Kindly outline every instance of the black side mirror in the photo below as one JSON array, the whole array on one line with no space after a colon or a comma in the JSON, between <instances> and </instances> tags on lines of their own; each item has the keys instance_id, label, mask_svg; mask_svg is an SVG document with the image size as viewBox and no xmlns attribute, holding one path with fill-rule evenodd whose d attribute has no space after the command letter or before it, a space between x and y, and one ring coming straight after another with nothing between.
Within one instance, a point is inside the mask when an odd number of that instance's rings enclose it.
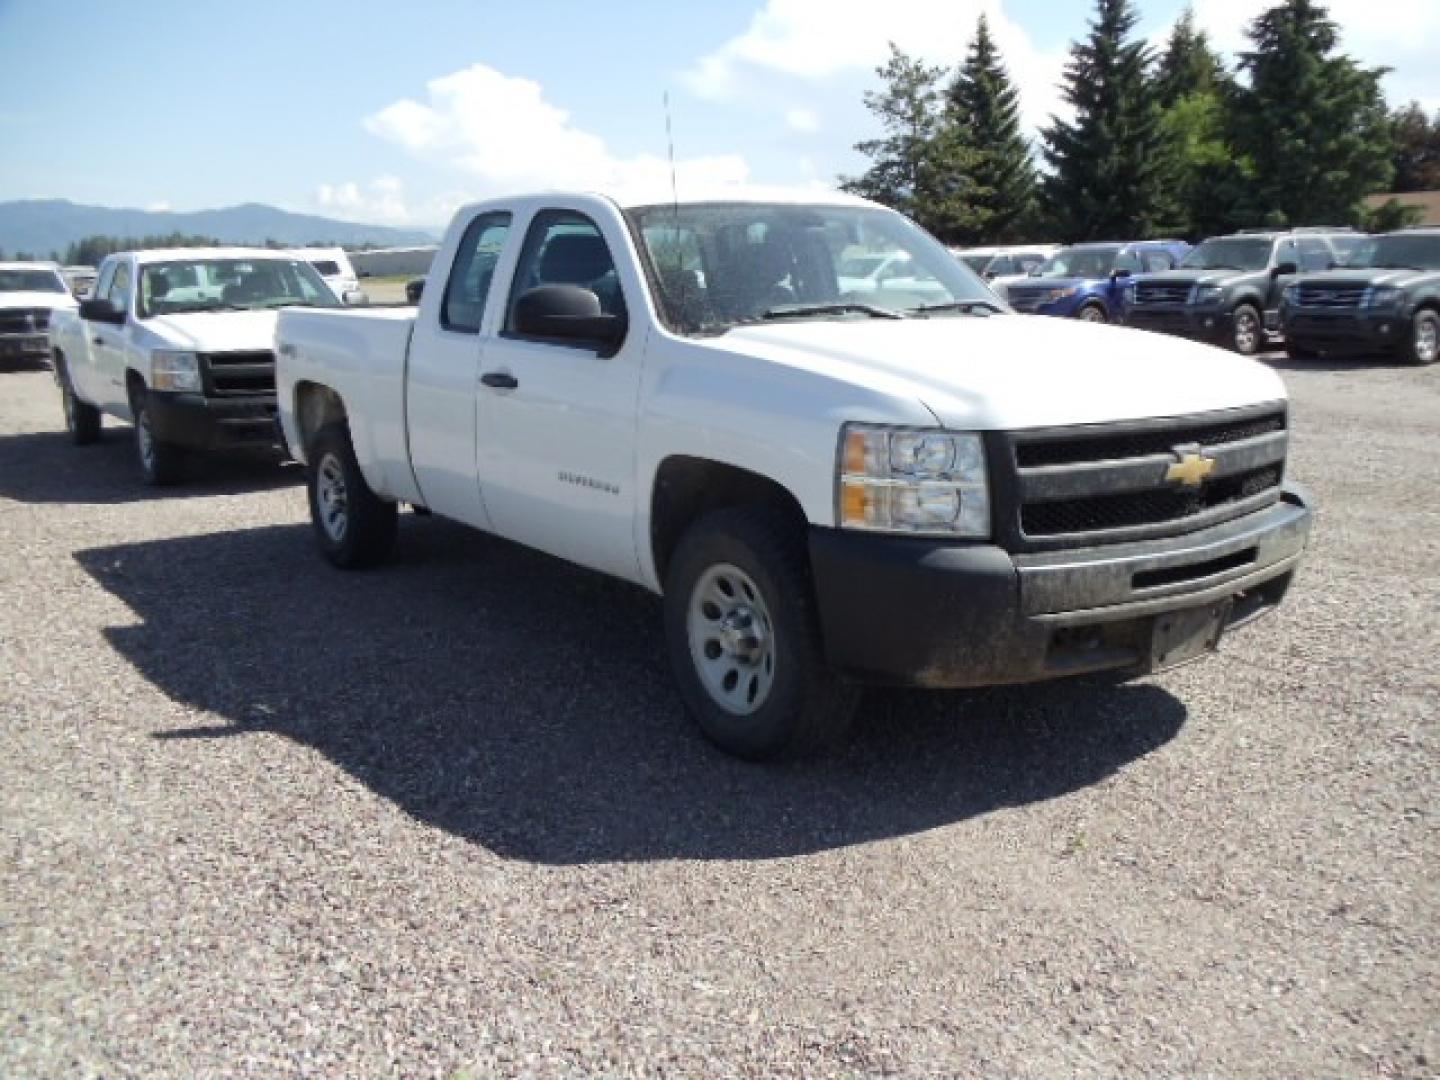
<instances>
[{"instance_id":1,"label":"black side mirror","mask_svg":"<svg viewBox=\"0 0 1440 1080\"><path fill-rule=\"evenodd\" d=\"M125 318L124 312L119 310L109 299L100 298L82 300L79 307L79 314L82 320L106 323L117 325L123 325Z\"/></svg>"},{"instance_id":2,"label":"black side mirror","mask_svg":"<svg viewBox=\"0 0 1440 1080\"><path fill-rule=\"evenodd\" d=\"M1272 276L1277 276L1293 275L1298 272L1298 267L1296 263L1292 262L1284 262L1277 265L1272 272Z\"/></svg>"},{"instance_id":3,"label":"black side mirror","mask_svg":"<svg viewBox=\"0 0 1440 1080\"><path fill-rule=\"evenodd\" d=\"M516 301L514 324L516 330L521 336L587 345L599 348L601 357L613 356L626 335L627 323L623 316L603 313L598 296L591 290L576 285L542 285L526 291Z\"/></svg>"},{"instance_id":4,"label":"black side mirror","mask_svg":"<svg viewBox=\"0 0 1440 1080\"><path fill-rule=\"evenodd\" d=\"M406 283L405 290L407 302L411 304L418 304L422 297L426 281L426 278L422 276Z\"/></svg>"}]
</instances>

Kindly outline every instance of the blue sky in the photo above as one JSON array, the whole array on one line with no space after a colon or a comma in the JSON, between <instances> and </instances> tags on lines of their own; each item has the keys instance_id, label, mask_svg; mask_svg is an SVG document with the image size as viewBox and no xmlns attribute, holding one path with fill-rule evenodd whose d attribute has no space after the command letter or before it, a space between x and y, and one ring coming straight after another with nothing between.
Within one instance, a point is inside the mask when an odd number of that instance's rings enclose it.
<instances>
[{"instance_id":1,"label":"blue sky","mask_svg":"<svg viewBox=\"0 0 1440 1080\"><path fill-rule=\"evenodd\" d=\"M644 183L665 169L663 94L669 92L682 182L737 181L786 185L826 183L863 165L850 147L875 131L860 101L889 39L940 64L957 62L981 9L989 12L1033 126L1057 107L1055 84L1069 40L1083 33L1092 5L1086 0L761 0L696 4L426 0L319 4L254 0L235 6L148 0L125 4L0 0L0 199L53 196L106 205L194 209L255 201L350 219L414 226L437 226L462 201L502 191L547 186ZM1386 85L1393 102L1415 98L1440 109L1440 4L1433 0L1330 0L1348 51L1365 61L1395 68ZM1197 17L1223 48L1237 48L1244 23L1265 6L1264 0L1193 0ZM1144 35L1162 36L1185 0L1139 0Z\"/></svg>"}]
</instances>

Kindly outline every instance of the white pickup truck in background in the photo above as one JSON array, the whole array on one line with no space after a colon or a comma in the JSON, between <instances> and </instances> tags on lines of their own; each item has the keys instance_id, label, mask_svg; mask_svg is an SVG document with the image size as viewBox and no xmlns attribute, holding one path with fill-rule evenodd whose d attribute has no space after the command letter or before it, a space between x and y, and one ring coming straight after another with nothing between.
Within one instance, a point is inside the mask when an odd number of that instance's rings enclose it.
<instances>
[{"instance_id":1,"label":"white pickup truck in background","mask_svg":"<svg viewBox=\"0 0 1440 1080\"><path fill-rule=\"evenodd\" d=\"M1214 648L1223 633L1277 606L1299 563L1313 516L1307 496L1284 478L1289 425L1284 386L1270 369L1207 346L1125 330L1014 314L936 241L896 213L848 196L726 194L712 201L618 201L592 194L526 196L467 206L449 226L418 310L282 311L276 329L278 406L289 448L306 463L314 531L326 556L344 568L384 561L396 543L396 503L413 504L661 593L666 643L682 698L707 735L726 750L755 759L802 749L843 731L859 680L948 688L1032 681L1101 670L1138 675L1194 659ZM845 292L840 268L864 256L903 257L905 274Z\"/></svg>"},{"instance_id":2,"label":"white pickup truck in background","mask_svg":"<svg viewBox=\"0 0 1440 1080\"><path fill-rule=\"evenodd\" d=\"M77 305L58 265L51 263L21 262L0 262L0 360L44 360L49 357L48 328L54 311L74 309Z\"/></svg>"},{"instance_id":3,"label":"white pickup truck in background","mask_svg":"<svg viewBox=\"0 0 1440 1080\"><path fill-rule=\"evenodd\" d=\"M75 444L92 443L99 437L102 413L133 422L142 477L148 484L168 484L180 479L187 451L277 448L273 339L278 306L340 307L339 302L307 261L268 250L209 248L116 253L103 260L92 296L52 319L48 339L69 431Z\"/></svg>"}]
</instances>

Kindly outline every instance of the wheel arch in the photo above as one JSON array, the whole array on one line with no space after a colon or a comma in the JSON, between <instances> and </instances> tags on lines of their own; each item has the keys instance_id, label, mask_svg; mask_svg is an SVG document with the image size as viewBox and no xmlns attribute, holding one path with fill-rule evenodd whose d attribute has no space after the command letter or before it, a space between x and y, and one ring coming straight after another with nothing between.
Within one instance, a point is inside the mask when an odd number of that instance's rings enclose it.
<instances>
[{"instance_id":1,"label":"wheel arch","mask_svg":"<svg viewBox=\"0 0 1440 1080\"><path fill-rule=\"evenodd\" d=\"M774 509L796 529L807 529L808 520L799 500L785 485L766 475L738 466L713 459L675 453L663 459L656 470L649 501L649 531L646 548L651 559L655 580L662 590L671 558L679 541L691 524L707 513L728 507L758 505Z\"/></svg>"},{"instance_id":2,"label":"wheel arch","mask_svg":"<svg viewBox=\"0 0 1440 1080\"><path fill-rule=\"evenodd\" d=\"M293 395L296 442L290 449L299 461L307 461L309 448L318 432L324 427L332 423L344 424L348 430L349 416L344 401L340 394L328 385L308 380L301 380L294 385Z\"/></svg>"}]
</instances>

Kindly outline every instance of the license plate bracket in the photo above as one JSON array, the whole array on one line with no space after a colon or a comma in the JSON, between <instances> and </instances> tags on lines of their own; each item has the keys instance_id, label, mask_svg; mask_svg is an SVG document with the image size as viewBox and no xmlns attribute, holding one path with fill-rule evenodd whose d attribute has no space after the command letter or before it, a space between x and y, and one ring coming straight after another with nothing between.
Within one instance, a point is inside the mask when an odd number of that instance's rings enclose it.
<instances>
[{"instance_id":1,"label":"license plate bracket","mask_svg":"<svg viewBox=\"0 0 1440 1080\"><path fill-rule=\"evenodd\" d=\"M1153 624L1151 644L1151 669L1157 671L1189 662L1215 650L1223 634L1232 603L1229 598L1221 602L1190 609L1169 612L1156 617Z\"/></svg>"}]
</instances>

